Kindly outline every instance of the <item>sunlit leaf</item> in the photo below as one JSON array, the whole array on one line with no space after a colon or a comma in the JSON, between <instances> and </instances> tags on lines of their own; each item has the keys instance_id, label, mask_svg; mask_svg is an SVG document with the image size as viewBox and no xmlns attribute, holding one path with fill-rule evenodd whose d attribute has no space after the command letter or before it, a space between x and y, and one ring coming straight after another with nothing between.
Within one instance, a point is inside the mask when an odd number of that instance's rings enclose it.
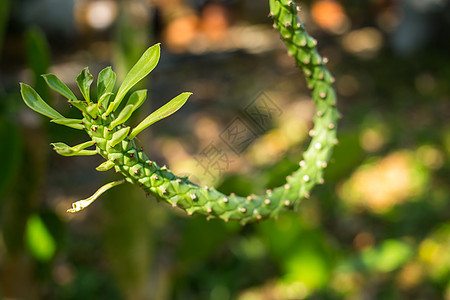
<instances>
[{"instance_id":1,"label":"sunlit leaf","mask_svg":"<svg viewBox=\"0 0 450 300\"><path fill-rule=\"evenodd\" d=\"M84 101L80 101L76 100L78 101L69 100L68 103L74 106L82 112L86 114L87 115L88 115L86 103Z\"/></svg>"},{"instance_id":2,"label":"sunlit leaf","mask_svg":"<svg viewBox=\"0 0 450 300\"><path fill-rule=\"evenodd\" d=\"M82 120L78 119L71 119L65 118L63 119L52 119L51 122L69 127L76 129L83 130L84 128L85 127L81 124L82 122Z\"/></svg>"},{"instance_id":3,"label":"sunlit leaf","mask_svg":"<svg viewBox=\"0 0 450 300\"><path fill-rule=\"evenodd\" d=\"M111 93L113 90L115 84L116 78L116 73L112 71L111 67L107 67L100 72L98 76L97 85L97 95L98 99L102 98L106 93ZM109 104L105 102L106 106ZM98 102L99 102L100 105L100 99Z\"/></svg>"},{"instance_id":4,"label":"sunlit leaf","mask_svg":"<svg viewBox=\"0 0 450 300\"><path fill-rule=\"evenodd\" d=\"M147 90L139 90L132 93L127 102L127 105L133 104L133 111L137 110L144 102L146 98L147 94Z\"/></svg>"},{"instance_id":5,"label":"sunlit leaf","mask_svg":"<svg viewBox=\"0 0 450 300\"><path fill-rule=\"evenodd\" d=\"M111 142L111 147L113 147L126 138L130 129L130 127L126 127L117 131L112 135Z\"/></svg>"},{"instance_id":6,"label":"sunlit leaf","mask_svg":"<svg viewBox=\"0 0 450 300\"><path fill-rule=\"evenodd\" d=\"M76 97L73 93L56 75L52 74L44 74L42 76L50 88L51 88L66 98L72 100L77 101Z\"/></svg>"},{"instance_id":7,"label":"sunlit leaf","mask_svg":"<svg viewBox=\"0 0 450 300\"><path fill-rule=\"evenodd\" d=\"M96 170L101 171L106 171L110 169L115 165L112 161L108 160L98 166L97 168L96 166Z\"/></svg>"},{"instance_id":8,"label":"sunlit leaf","mask_svg":"<svg viewBox=\"0 0 450 300\"><path fill-rule=\"evenodd\" d=\"M134 111L133 106L131 103L130 105L126 105L120 112L116 119L115 120L111 122L110 127L111 129L118 125L123 123L129 119L133 111Z\"/></svg>"},{"instance_id":9,"label":"sunlit leaf","mask_svg":"<svg viewBox=\"0 0 450 300\"><path fill-rule=\"evenodd\" d=\"M64 119L64 116L63 116L47 104L39 95L33 88L26 84L20 83L21 90L21 94L24 101L29 107L39 113L52 119Z\"/></svg>"},{"instance_id":10,"label":"sunlit leaf","mask_svg":"<svg viewBox=\"0 0 450 300\"><path fill-rule=\"evenodd\" d=\"M93 77L89 72L88 68L86 66L77 77L76 80L80 90L83 96L87 103L90 103L90 87L93 81Z\"/></svg>"},{"instance_id":11,"label":"sunlit leaf","mask_svg":"<svg viewBox=\"0 0 450 300\"><path fill-rule=\"evenodd\" d=\"M133 129L129 137L130 140L134 138L135 136L148 127L158 121L169 116L174 113L184 105L192 93L186 92L181 94L174 98L169 102L151 114L146 118L137 126Z\"/></svg>"},{"instance_id":12,"label":"sunlit leaf","mask_svg":"<svg viewBox=\"0 0 450 300\"><path fill-rule=\"evenodd\" d=\"M147 49L138 61L132 68L126 76L120 87L114 100L110 105L107 110L106 114L110 114L111 112L115 111L128 91L135 85L152 71L156 66L159 60L160 54L160 46L161 45L157 44Z\"/></svg>"},{"instance_id":13,"label":"sunlit leaf","mask_svg":"<svg viewBox=\"0 0 450 300\"><path fill-rule=\"evenodd\" d=\"M83 143L73 147L71 147L65 144L60 142L50 144L54 147L54 150L59 154L63 156L73 156L78 155L82 156L89 155L94 155L98 153L94 150L83 150L86 148L91 146L95 144L95 142L93 141L90 141Z\"/></svg>"}]
</instances>

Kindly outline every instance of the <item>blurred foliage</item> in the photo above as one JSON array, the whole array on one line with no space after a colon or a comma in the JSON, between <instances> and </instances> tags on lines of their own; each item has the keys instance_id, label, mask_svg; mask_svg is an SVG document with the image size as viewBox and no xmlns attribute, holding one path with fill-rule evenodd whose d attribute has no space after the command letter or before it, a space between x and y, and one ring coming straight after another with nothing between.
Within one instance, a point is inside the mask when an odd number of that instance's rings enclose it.
<instances>
[{"instance_id":1,"label":"blurred foliage","mask_svg":"<svg viewBox=\"0 0 450 300\"><path fill-rule=\"evenodd\" d=\"M60 74L71 88L77 86L73 79L82 67L89 65L93 73L112 63L117 71L128 66L147 45L162 41L162 58L148 85L152 111L184 89L195 93L185 108L141 138L142 145L151 157L198 179L198 158L205 146L214 143L229 159L225 169L217 171L211 180L222 192L242 194L256 193L283 183L287 175L297 168L311 123L311 106L304 81L265 18L267 3L251 1L152 1L76 1L61 1L57 10L45 1L0 1L0 128L2 167L0 179L0 297L23 299L420 299L450 299L450 137L449 112L450 44L445 34L450 28L447 1L302 1L301 18L306 21L308 30L318 39L321 53L329 57L329 66L335 76L341 114L339 141L325 175L325 182L300 204L296 211L283 213L280 218L246 226L187 216L177 210L155 202L133 186L120 186L88 209L72 216L65 213L72 201L84 198L112 174L99 174L93 169L101 162L95 158L61 158L51 152L49 141L84 142L83 134L43 122L20 102L18 82L23 81L39 88L41 72ZM280 107L282 113L274 122L276 127L265 131L253 128L258 137L246 152L237 154L226 148L218 135L236 115L245 118L244 107L262 91ZM75 112L52 92L38 91L56 104L60 112L70 117ZM59 9L62 4L73 10L74 20L65 20ZM72 25L72 30L57 30Z\"/></svg>"}]
</instances>

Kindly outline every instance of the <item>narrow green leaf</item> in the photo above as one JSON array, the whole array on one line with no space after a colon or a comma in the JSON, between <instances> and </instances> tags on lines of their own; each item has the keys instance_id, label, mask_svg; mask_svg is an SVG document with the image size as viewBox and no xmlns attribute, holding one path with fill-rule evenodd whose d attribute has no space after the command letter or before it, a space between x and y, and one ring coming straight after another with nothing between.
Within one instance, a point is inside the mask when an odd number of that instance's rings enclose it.
<instances>
[{"instance_id":1,"label":"narrow green leaf","mask_svg":"<svg viewBox=\"0 0 450 300\"><path fill-rule=\"evenodd\" d=\"M54 123L77 129L83 130L84 128L85 127L81 124L82 122L82 120L78 119L71 119L66 118L62 119L53 119L49 122L54 122Z\"/></svg>"},{"instance_id":2,"label":"narrow green leaf","mask_svg":"<svg viewBox=\"0 0 450 300\"><path fill-rule=\"evenodd\" d=\"M130 129L130 127L126 127L117 131L113 134L111 139L110 146L113 147L126 138Z\"/></svg>"},{"instance_id":3,"label":"narrow green leaf","mask_svg":"<svg viewBox=\"0 0 450 300\"><path fill-rule=\"evenodd\" d=\"M160 120L169 116L174 113L183 106L192 93L186 92L181 94L174 98L169 102L151 114L146 118L137 126L134 128L128 138L130 140L134 138L138 134L145 129L154 123Z\"/></svg>"},{"instance_id":4,"label":"narrow green leaf","mask_svg":"<svg viewBox=\"0 0 450 300\"><path fill-rule=\"evenodd\" d=\"M86 148L96 143L92 141L89 141L73 147L72 147L60 142L50 144L53 146L55 151L59 154L63 156L73 156L78 155L82 156L89 155L94 155L98 153L94 150L83 150Z\"/></svg>"},{"instance_id":5,"label":"narrow green leaf","mask_svg":"<svg viewBox=\"0 0 450 300\"><path fill-rule=\"evenodd\" d=\"M64 117L45 102L33 88L26 84L20 83L21 90L21 94L24 101L29 107L39 113L52 119L63 119Z\"/></svg>"},{"instance_id":6,"label":"narrow green leaf","mask_svg":"<svg viewBox=\"0 0 450 300\"><path fill-rule=\"evenodd\" d=\"M113 90L115 84L116 78L116 73L112 71L111 67L107 67L100 72L98 76L97 85L97 96L99 100L105 93L111 93Z\"/></svg>"},{"instance_id":7,"label":"narrow green leaf","mask_svg":"<svg viewBox=\"0 0 450 300\"><path fill-rule=\"evenodd\" d=\"M88 68L86 66L77 77L76 80L80 90L83 96L87 103L90 103L90 85L91 85L93 81L93 77L89 72Z\"/></svg>"},{"instance_id":8,"label":"narrow green leaf","mask_svg":"<svg viewBox=\"0 0 450 300\"><path fill-rule=\"evenodd\" d=\"M111 188L118 185L125 183L127 181L124 179L116 181L103 185L100 189L99 189L90 197L86 199L80 200L72 204L72 208L68 209L67 212L69 212L73 213L78 212L84 209L97 199L99 196Z\"/></svg>"},{"instance_id":9,"label":"narrow green leaf","mask_svg":"<svg viewBox=\"0 0 450 300\"><path fill-rule=\"evenodd\" d=\"M83 143L72 147L75 151L79 151L91 146L95 144L97 142L93 141L88 141Z\"/></svg>"},{"instance_id":10,"label":"narrow green leaf","mask_svg":"<svg viewBox=\"0 0 450 300\"><path fill-rule=\"evenodd\" d=\"M147 94L147 90L139 90L132 93L127 102L127 105L133 104L133 112L137 110L144 102L146 98Z\"/></svg>"},{"instance_id":11,"label":"narrow green leaf","mask_svg":"<svg viewBox=\"0 0 450 300\"><path fill-rule=\"evenodd\" d=\"M152 71L156 66L159 60L160 54L160 46L161 45L157 44L147 49L138 61L132 68L126 76L120 87L114 100L110 105L107 110L106 114L110 114L111 112L115 111L128 91L135 85Z\"/></svg>"},{"instance_id":12,"label":"narrow green leaf","mask_svg":"<svg viewBox=\"0 0 450 300\"><path fill-rule=\"evenodd\" d=\"M74 106L82 112L87 115L88 115L88 113L86 107L86 103L83 101L76 100L78 101L69 100L68 103Z\"/></svg>"},{"instance_id":13,"label":"narrow green leaf","mask_svg":"<svg viewBox=\"0 0 450 300\"><path fill-rule=\"evenodd\" d=\"M115 120L111 122L109 128L112 129L118 125L123 123L128 120L134 110L132 104L129 104L123 108Z\"/></svg>"},{"instance_id":14,"label":"narrow green leaf","mask_svg":"<svg viewBox=\"0 0 450 300\"><path fill-rule=\"evenodd\" d=\"M99 110L98 112L97 104L95 103L91 103L90 105L86 106L86 110L89 115L94 119L96 119L98 115Z\"/></svg>"},{"instance_id":15,"label":"narrow green leaf","mask_svg":"<svg viewBox=\"0 0 450 300\"><path fill-rule=\"evenodd\" d=\"M110 169L115 166L114 162L113 162L109 160L106 161L98 166L97 168L96 166L96 170L101 171L106 171Z\"/></svg>"},{"instance_id":16,"label":"narrow green leaf","mask_svg":"<svg viewBox=\"0 0 450 300\"><path fill-rule=\"evenodd\" d=\"M56 75L52 74L43 74L45 75L41 75L44 79L48 86L66 98L70 100L78 101L77 100L77 98L73 93Z\"/></svg>"},{"instance_id":17,"label":"narrow green leaf","mask_svg":"<svg viewBox=\"0 0 450 300\"><path fill-rule=\"evenodd\" d=\"M99 99L98 102L98 106L101 106L108 107L109 101L112 95L114 95L114 94L110 92L106 92L108 93L104 93Z\"/></svg>"}]
</instances>

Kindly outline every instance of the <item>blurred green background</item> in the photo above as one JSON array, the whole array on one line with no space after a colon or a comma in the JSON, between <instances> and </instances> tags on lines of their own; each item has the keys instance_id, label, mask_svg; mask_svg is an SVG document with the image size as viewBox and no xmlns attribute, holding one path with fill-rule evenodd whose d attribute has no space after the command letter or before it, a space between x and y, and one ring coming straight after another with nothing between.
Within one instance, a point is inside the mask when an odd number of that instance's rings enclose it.
<instances>
[{"instance_id":1,"label":"blurred green background","mask_svg":"<svg viewBox=\"0 0 450 300\"><path fill-rule=\"evenodd\" d=\"M87 65L94 74L111 64L121 79L145 49L158 41L163 44L160 64L139 88L148 88L150 96L135 122L184 90L195 93L182 110L158 123L138 138L150 157L199 183L213 184L223 192L256 193L283 183L287 175L295 169L307 144L314 107L304 81L269 22L267 1L147 0L1 0L0 5L0 151L2 159L0 181L0 296L6 299L428 299L450 299L450 203L449 199L450 157L450 3L444 0L301 1L301 17L310 33L318 39L320 53L329 58L329 68L335 76L340 110L343 116L339 125L339 142L327 171L325 183L315 188L310 199L304 200L297 211L284 212L277 221L271 220L245 226L189 216L156 201L134 186L123 185L107 192L88 209L73 215L64 212L72 202L89 196L102 184L116 177L114 173L100 174L94 170L101 161L99 157L63 158L52 151L49 142L62 141L72 145L87 140L84 134L49 122L26 107L20 98L18 82L29 83L50 103L66 116L77 117L77 112L46 87L40 73L55 73L76 92L75 76ZM255 133L247 150L235 153L220 136L237 116ZM246 108L263 98L278 107L278 113L264 116L273 119L271 128L258 128L246 115Z\"/></svg>"}]
</instances>

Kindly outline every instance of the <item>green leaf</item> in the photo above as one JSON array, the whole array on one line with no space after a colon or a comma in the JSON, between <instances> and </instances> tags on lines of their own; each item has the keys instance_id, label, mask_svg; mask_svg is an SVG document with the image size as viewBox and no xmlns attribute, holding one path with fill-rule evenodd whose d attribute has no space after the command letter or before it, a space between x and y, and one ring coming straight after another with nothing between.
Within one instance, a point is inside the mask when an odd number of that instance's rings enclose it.
<instances>
[{"instance_id":1,"label":"green leaf","mask_svg":"<svg viewBox=\"0 0 450 300\"><path fill-rule=\"evenodd\" d=\"M93 103L91 104L87 106L86 105L86 110L89 115L94 119L97 119L98 113L99 112L97 106L97 104Z\"/></svg>"},{"instance_id":2,"label":"green leaf","mask_svg":"<svg viewBox=\"0 0 450 300\"><path fill-rule=\"evenodd\" d=\"M82 120L78 119L71 119L65 118L63 119L52 119L51 122L73 128L83 130L85 127L81 124L82 122Z\"/></svg>"},{"instance_id":3,"label":"green leaf","mask_svg":"<svg viewBox=\"0 0 450 300\"><path fill-rule=\"evenodd\" d=\"M133 112L139 108L144 102L146 98L147 94L147 90L139 90L132 93L127 102L127 105L133 104Z\"/></svg>"},{"instance_id":4,"label":"green leaf","mask_svg":"<svg viewBox=\"0 0 450 300\"><path fill-rule=\"evenodd\" d=\"M107 107L109 103L109 99L110 99L112 95L115 95L111 92L108 92L104 94L99 98L98 102L98 106L102 106Z\"/></svg>"},{"instance_id":5,"label":"green leaf","mask_svg":"<svg viewBox=\"0 0 450 300\"><path fill-rule=\"evenodd\" d=\"M103 185L100 189L99 189L90 197L86 199L80 200L72 204L72 208L68 209L67 212L69 212L73 213L78 212L82 210L88 206L93 202L102 194L106 191L115 186L125 183L127 181L124 179L116 181Z\"/></svg>"},{"instance_id":6,"label":"green leaf","mask_svg":"<svg viewBox=\"0 0 450 300\"><path fill-rule=\"evenodd\" d=\"M83 150L86 148L95 144L95 142L93 141L90 141L83 143L73 147L71 147L65 144L60 142L50 144L54 147L54 150L59 154L63 156L70 156L81 155L79 156L93 155L97 154L96 150Z\"/></svg>"},{"instance_id":7,"label":"green leaf","mask_svg":"<svg viewBox=\"0 0 450 300\"><path fill-rule=\"evenodd\" d=\"M27 106L39 113L52 119L63 119L64 117L45 102L33 88L26 84L20 83L22 97Z\"/></svg>"},{"instance_id":8,"label":"green leaf","mask_svg":"<svg viewBox=\"0 0 450 300\"><path fill-rule=\"evenodd\" d=\"M69 100L68 103L74 106L82 112L87 115L89 115L87 111L86 103L83 101L76 100L78 101Z\"/></svg>"},{"instance_id":9,"label":"green leaf","mask_svg":"<svg viewBox=\"0 0 450 300\"><path fill-rule=\"evenodd\" d=\"M128 91L135 85L152 71L156 66L159 60L160 54L160 46L161 45L157 44L147 49L138 61L132 68L126 76L120 87L114 100L107 109L106 114L110 114L111 112L115 111Z\"/></svg>"},{"instance_id":10,"label":"green leaf","mask_svg":"<svg viewBox=\"0 0 450 300\"><path fill-rule=\"evenodd\" d=\"M112 135L111 142L110 146L113 147L126 138L130 129L130 127L126 127L117 131Z\"/></svg>"},{"instance_id":11,"label":"green leaf","mask_svg":"<svg viewBox=\"0 0 450 300\"><path fill-rule=\"evenodd\" d=\"M130 105L125 106L121 111L115 120L111 122L109 128L112 129L118 125L123 123L128 120L134 110L133 107L134 106L130 104Z\"/></svg>"},{"instance_id":12,"label":"green leaf","mask_svg":"<svg viewBox=\"0 0 450 300\"><path fill-rule=\"evenodd\" d=\"M174 98L169 102L151 114L146 118L137 126L134 128L128 138L131 141L135 136L148 127L154 123L160 120L169 116L174 113L183 106L192 93L186 92L181 94Z\"/></svg>"},{"instance_id":13,"label":"green leaf","mask_svg":"<svg viewBox=\"0 0 450 300\"><path fill-rule=\"evenodd\" d=\"M98 166L97 168L96 166L96 170L101 171L106 171L110 169L115 166L114 162L113 162L109 160L106 161Z\"/></svg>"},{"instance_id":14,"label":"green leaf","mask_svg":"<svg viewBox=\"0 0 450 300\"><path fill-rule=\"evenodd\" d=\"M73 93L56 75L52 74L43 74L45 75L41 75L44 79L48 86L66 98L70 100L78 101L77 100L77 98Z\"/></svg>"},{"instance_id":15,"label":"green leaf","mask_svg":"<svg viewBox=\"0 0 450 300\"><path fill-rule=\"evenodd\" d=\"M56 243L54 239L48 230L46 226L42 220L38 215L32 215L28 220L26 226L26 240L32 256L39 261L43 262L47 262L52 258L55 253L56 249Z\"/></svg>"},{"instance_id":16,"label":"green leaf","mask_svg":"<svg viewBox=\"0 0 450 300\"><path fill-rule=\"evenodd\" d=\"M82 72L77 76L76 80L80 90L83 96L87 103L90 103L90 85L91 85L93 81L93 77L89 72L88 68L87 67L82 70Z\"/></svg>"},{"instance_id":17,"label":"green leaf","mask_svg":"<svg viewBox=\"0 0 450 300\"><path fill-rule=\"evenodd\" d=\"M97 85L97 96L99 100L104 94L112 92L115 84L116 78L116 73L112 71L111 67L107 67L100 72L98 76Z\"/></svg>"}]
</instances>

